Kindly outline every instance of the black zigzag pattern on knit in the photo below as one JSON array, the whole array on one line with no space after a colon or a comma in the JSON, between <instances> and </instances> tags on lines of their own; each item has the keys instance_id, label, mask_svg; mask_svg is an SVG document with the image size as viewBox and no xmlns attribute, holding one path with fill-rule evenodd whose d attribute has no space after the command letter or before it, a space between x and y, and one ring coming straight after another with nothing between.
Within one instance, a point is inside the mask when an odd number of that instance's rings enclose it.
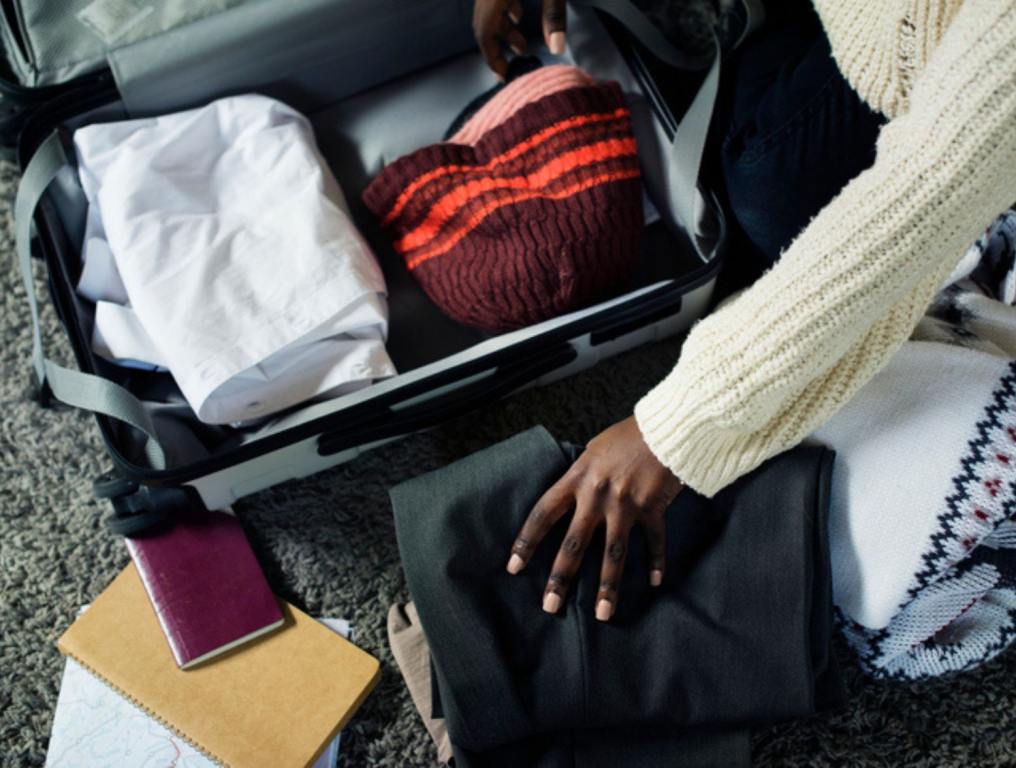
<instances>
[{"instance_id":1,"label":"black zigzag pattern on knit","mask_svg":"<svg viewBox=\"0 0 1016 768\"><path fill-rule=\"evenodd\" d=\"M975 425L976 436L968 442L968 453L959 461L963 470L950 481L956 491L945 499L945 510L939 517L939 529L929 538L929 545L922 559L922 566L915 575L915 580L908 593L908 602L922 589L937 579L943 571L942 561L948 557L947 543L955 538L954 524L962 515L961 503L970 497L970 490L975 484L984 481L980 471L989 457L992 440L991 431L1003 427L1002 418L1016 409L1016 360L1009 363L1008 372L1000 381L998 388L993 392L991 401L985 409L984 418ZM1007 487L1008 496L1002 505L1006 518L1011 517L1016 507L1016 486L1011 483Z\"/></svg>"},{"instance_id":2,"label":"black zigzag pattern on knit","mask_svg":"<svg viewBox=\"0 0 1016 768\"><path fill-rule=\"evenodd\" d=\"M920 646L926 653L897 665L895 669L890 669L889 664L901 656L892 626L878 630L870 630L851 620L837 609L836 616L841 629L866 672L874 677L885 680L907 681L927 676L941 675L945 669L951 674L974 668L988 661L1010 646L1016 637L1016 609L1008 610L1008 620L989 630L995 634L976 654L972 649L978 644L969 640L944 642L930 638L904 653L904 657L911 656ZM997 598L1003 591L1016 592L1010 587L991 591ZM982 634L979 639L983 641L986 635ZM896 651L888 651L896 645Z\"/></svg>"},{"instance_id":3,"label":"black zigzag pattern on knit","mask_svg":"<svg viewBox=\"0 0 1016 768\"><path fill-rule=\"evenodd\" d=\"M934 649L938 655L938 666L948 668L950 674L962 672L976 667L995 657L999 653L1009 647L1016 636L1016 609L1009 612L1008 623L997 627L995 637L984 646L980 654L970 655L969 643L934 643ZM872 667L877 677L884 680L905 681L915 679L916 675L909 675L902 669L890 671ZM887 633L883 632L883 641ZM876 654L882 654L879 649Z\"/></svg>"},{"instance_id":4,"label":"black zigzag pattern on knit","mask_svg":"<svg viewBox=\"0 0 1016 768\"><path fill-rule=\"evenodd\" d=\"M950 566L943 567L943 561L949 557L948 543L958 538L954 525L963 515L962 502L969 499L972 488L984 480L982 471L991 455L992 431L1003 428L1003 417L1016 410L1016 361L1012 361L984 410L984 418L975 425L975 437L969 440L967 454L959 461L963 470L950 481L955 491L945 499L945 510L939 517L938 530L930 537L928 546L907 597L901 604L901 608L918 596L921 591L939 579ZM902 671L888 672L878 662L886 663L885 649L893 639L892 626L876 630L864 627L837 610L839 623L862 664L872 673L883 678L908 679ZM1016 614L1009 625L999 628L999 635L975 658L968 658L959 669L969 668L993 656L1011 642L1016 632ZM1016 508L1016 485L1009 483L1007 498L1002 503L1005 518L1011 518ZM952 566L954 573L963 573L983 558L977 547L968 559ZM943 658L965 652L961 645L938 647Z\"/></svg>"}]
</instances>

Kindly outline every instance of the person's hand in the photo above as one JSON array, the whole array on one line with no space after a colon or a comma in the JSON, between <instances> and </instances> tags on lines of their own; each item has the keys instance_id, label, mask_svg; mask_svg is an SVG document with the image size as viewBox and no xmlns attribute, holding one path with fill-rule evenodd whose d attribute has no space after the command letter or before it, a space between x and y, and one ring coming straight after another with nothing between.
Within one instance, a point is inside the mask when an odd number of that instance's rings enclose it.
<instances>
[{"instance_id":1,"label":"person's hand","mask_svg":"<svg viewBox=\"0 0 1016 768\"><path fill-rule=\"evenodd\" d=\"M520 55L526 48L526 39L518 27L521 20L522 9L520 0L475 0L473 16L473 29L475 38L489 67L502 79L507 75L507 62L502 47L506 45ZM542 0L542 23L545 42L552 53L556 55L564 54L566 17L565 0Z\"/></svg>"},{"instance_id":2,"label":"person's hand","mask_svg":"<svg viewBox=\"0 0 1016 768\"><path fill-rule=\"evenodd\" d=\"M665 564L665 511L684 486L672 472L658 460L645 443L634 417L629 417L605 430L593 439L565 475L542 496L530 513L513 545L507 567L508 573L517 574L526 566L537 547L556 522L574 508L575 513L554 562L543 596L543 610L553 614L560 608L595 530L605 524L606 538L595 611L597 619L607 621L613 615L618 599L618 590L626 558L630 530L637 523L643 524L648 545L650 568L648 576L651 586L661 585Z\"/></svg>"}]
</instances>

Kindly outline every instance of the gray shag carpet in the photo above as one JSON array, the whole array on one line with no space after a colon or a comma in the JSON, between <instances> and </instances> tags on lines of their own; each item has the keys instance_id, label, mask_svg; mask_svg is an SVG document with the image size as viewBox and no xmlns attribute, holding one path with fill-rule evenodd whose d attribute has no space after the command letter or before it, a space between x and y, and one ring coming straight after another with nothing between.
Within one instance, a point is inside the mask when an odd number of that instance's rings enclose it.
<instances>
[{"instance_id":1,"label":"gray shag carpet","mask_svg":"<svg viewBox=\"0 0 1016 768\"><path fill-rule=\"evenodd\" d=\"M541 389L522 393L472 416L382 448L334 470L247 498L236 507L276 592L316 616L347 616L355 625L357 643L383 661L382 681L347 729L342 745L345 766L434 766L434 752L402 684L386 642L385 619L389 604L407 599L386 492L395 482L436 468L533 425L544 423L559 438L581 442L630 412L634 402L675 362L679 344L673 339L603 363L591 371ZM0 165L0 251L7 266L0 274L0 408L0 764L10 767L43 764L64 661L53 645L81 605L92 600L129 560L123 544L105 531L101 520L109 510L91 496L90 480L108 467L93 418L64 409L42 410L25 398L30 341L24 294L13 264L11 203L17 174L10 165ZM951 678L911 684L875 682L863 678L846 649L839 647L850 692L850 703L841 711L759 730L753 742L756 766L1016 766L1016 653L1011 652L978 670ZM67 352L51 314L45 324L48 348Z\"/></svg>"}]
</instances>

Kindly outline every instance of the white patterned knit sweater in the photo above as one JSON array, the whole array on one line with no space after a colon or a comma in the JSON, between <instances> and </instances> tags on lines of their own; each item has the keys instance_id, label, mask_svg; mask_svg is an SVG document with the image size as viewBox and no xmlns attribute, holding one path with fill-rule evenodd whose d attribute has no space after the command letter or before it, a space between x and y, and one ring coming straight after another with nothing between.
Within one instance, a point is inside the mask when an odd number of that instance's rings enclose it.
<instances>
[{"instance_id":1,"label":"white patterned knit sweater","mask_svg":"<svg viewBox=\"0 0 1016 768\"><path fill-rule=\"evenodd\" d=\"M1016 0L814 0L839 66L862 98L891 118L879 135L875 163L846 186L785 250L779 263L747 291L696 325L688 336L676 368L636 405L635 416L650 449L687 485L709 496L772 456L796 444L832 415L883 366L908 336L959 257L997 215L1016 201Z\"/></svg>"}]
</instances>

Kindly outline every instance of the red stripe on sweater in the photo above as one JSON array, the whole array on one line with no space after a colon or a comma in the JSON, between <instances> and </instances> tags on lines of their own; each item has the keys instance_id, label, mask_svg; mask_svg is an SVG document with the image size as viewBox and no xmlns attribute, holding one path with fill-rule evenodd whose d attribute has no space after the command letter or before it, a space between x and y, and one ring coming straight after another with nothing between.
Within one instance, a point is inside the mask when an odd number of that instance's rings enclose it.
<instances>
[{"instance_id":1,"label":"red stripe on sweater","mask_svg":"<svg viewBox=\"0 0 1016 768\"><path fill-rule=\"evenodd\" d=\"M557 178L584 165L619 156L636 155L636 146L633 138L621 139L611 139L584 146L555 158L528 175L504 178L485 178L463 183L441 197L434 205L430 213L422 223L407 233L394 244L394 249L401 254L424 246L437 236L445 222L451 217L474 196L497 189L530 189L537 197L540 189L549 185Z\"/></svg>"},{"instance_id":2,"label":"red stripe on sweater","mask_svg":"<svg viewBox=\"0 0 1016 768\"><path fill-rule=\"evenodd\" d=\"M506 195L504 199L495 200L481 209L464 225L452 233L439 244L407 260L408 269L414 269L423 263L447 252L481 223L483 219L499 208L526 200L538 197L550 200L561 200L603 183L638 178L640 174L638 168L626 171L619 171L601 174L569 186L555 193L550 194L536 190Z\"/></svg>"},{"instance_id":3,"label":"red stripe on sweater","mask_svg":"<svg viewBox=\"0 0 1016 768\"><path fill-rule=\"evenodd\" d=\"M435 179L419 189L405 204L399 215L390 226L394 239L413 229L425 220L438 197L458 185L475 179L492 177L507 178L527 174L555 157L587 145L610 139L623 139L631 136L631 125L623 119L588 125L562 132L545 140L525 153L503 163L493 170L486 170L464 168L453 176L447 175ZM421 174L430 169L438 167L438 162L418 169L417 174ZM461 161L449 159L444 165L458 165Z\"/></svg>"},{"instance_id":4,"label":"red stripe on sweater","mask_svg":"<svg viewBox=\"0 0 1016 768\"><path fill-rule=\"evenodd\" d=\"M564 173L540 188L541 195L526 201L529 214L516 214L517 206L504 207L483 222L482 227L492 226L505 229L504 237L514 237L518 228L533 220L528 217L545 218L550 212L549 206L559 207L563 203L552 201L547 197L568 186L598 174L628 170L637 167L637 159L630 155L622 155L583 165ZM401 253L405 261L411 260L419 253L437 246L446 237L464 225L475 213L493 200L500 199L511 190L494 189L472 197L457 209L442 225L440 230L433 239L418 248ZM430 210L424 210L417 223L425 218ZM559 210L567 219L573 215ZM411 227L403 226L400 231L408 231ZM543 212L539 214L533 213L541 207ZM496 218L499 223L495 225L490 224ZM472 241L475 235L467 239ZM458 247L464 247L461 242ZM533 205L539 206L534 210Z\"/></svg>"},{"instance_id":5,"label":"red stripe on sweater","mask_svg":"<svg viewBox=\"0 0 1016 768\"><path fill-rule=\"evenodd\" d=\"M399 195L392 207L382 220L382 224L387 226L398 216L414 192L433 179L450 174L467 172L488 171L514 159L555 135L564 131L593 123L607 121L628 116L628 108L622 107L608 113L597 113L572 117L549 126L482 165L455 165L438 167L413 180Z\"/></svg>"}]
</instances>

